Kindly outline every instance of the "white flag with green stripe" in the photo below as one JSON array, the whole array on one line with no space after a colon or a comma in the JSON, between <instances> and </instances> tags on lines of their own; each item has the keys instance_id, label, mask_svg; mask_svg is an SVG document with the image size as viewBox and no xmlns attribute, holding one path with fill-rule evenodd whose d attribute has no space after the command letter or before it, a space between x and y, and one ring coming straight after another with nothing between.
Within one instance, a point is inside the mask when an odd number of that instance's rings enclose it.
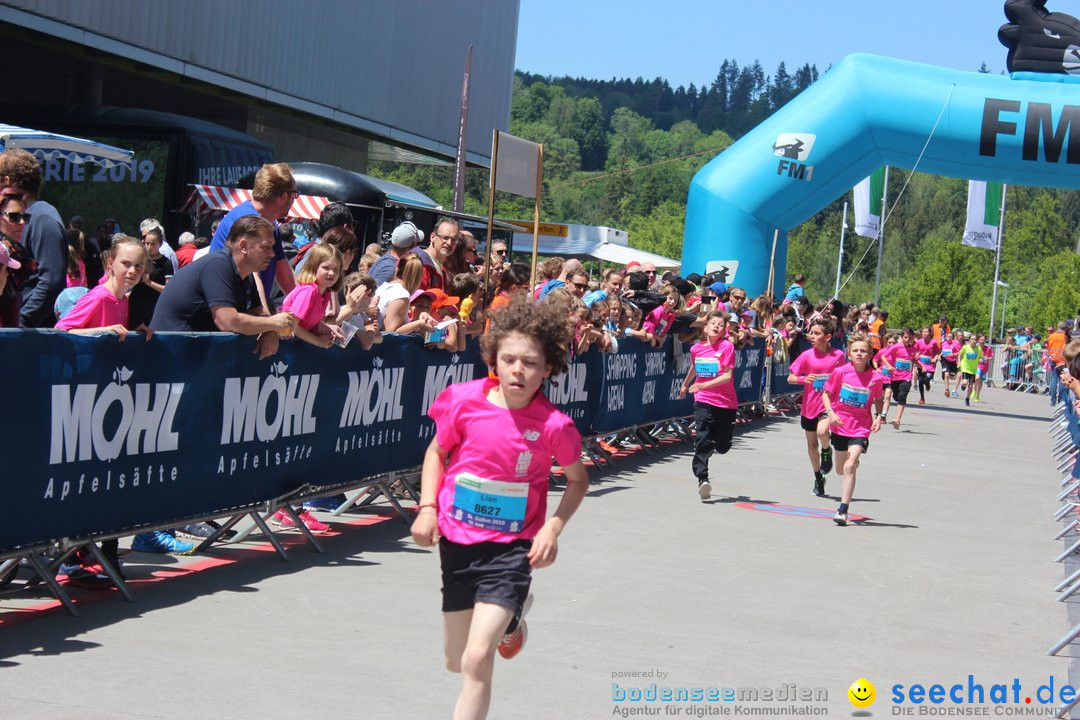
<instances>
[{"instance_id":1,"label":"white flag with green stripe","mask_svg":"<svg viewBox=\"0 0 1080 720\"><path fill-rule=\"evenodd\" d=\"M997 248L1002 196L1002 187L1000 183L970 180L967 207L967 219L962 242L966 245L989 249Z\"/></svg>"},{"instance_id":2,"label":"white flag with green stripe","mask_svg":"<svg viewBox=\"0 0 1080 720\"><path fill-rule=\"evenodd\" d=\"M878 236L881 224L884 176L885 168L880 168L869 177L860 182L854 189L855 232L860 236L874 238Z\"/></svg>"}]
</instances>

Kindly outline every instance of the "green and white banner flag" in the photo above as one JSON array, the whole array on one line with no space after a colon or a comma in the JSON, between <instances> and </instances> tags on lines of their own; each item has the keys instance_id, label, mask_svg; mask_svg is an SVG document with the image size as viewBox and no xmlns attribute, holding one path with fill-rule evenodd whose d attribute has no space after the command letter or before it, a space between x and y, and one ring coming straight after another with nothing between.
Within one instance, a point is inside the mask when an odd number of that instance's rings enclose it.
<instances>
[{"instance_id":1,"label":"green and white banner flag","mask_svg":"<svg viewBox=\"0 0 1080 720\"><path fill-rule=\"evenodd\" d=\"M997 249L998 237L1003 188L1002 184L993 182L970 180L968 196L966 225L962 241L966 245L988 249Z\"/></svg>"},{"instance_id":2,"label":"green and white banner flag","mask_svg":"<svg viewBox=\"0 0 1080 720\"><path fill-rule=\"evenodd\" d=\"M874 238L878 236L881 224L883 191L885 168L881 168L855 186L854 191L855 231L860 236Z\"/></svg>"}]
</instances>

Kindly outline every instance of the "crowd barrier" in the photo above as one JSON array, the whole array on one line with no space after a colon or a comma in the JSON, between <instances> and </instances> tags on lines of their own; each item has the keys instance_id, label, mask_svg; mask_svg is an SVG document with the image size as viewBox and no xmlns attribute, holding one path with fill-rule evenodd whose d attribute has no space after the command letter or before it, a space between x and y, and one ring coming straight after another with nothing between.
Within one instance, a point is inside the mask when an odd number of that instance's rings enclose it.
<instances>
[{"instance_id":1,"label":"crowd barrier","mask_svg":"<svg viewBox=\"0 0 1080 720\"><path fill-rule=\"evenodd\" d=\"M252 352L254 339L225 334L157 334L151 342L134 333L122 344L113 335L93 337L41 331L0 331L0 362L10 370L0 428L8 453L3 485L9 507L18 508L0 527L0 559L35 546L113 535L229 514L295 494L297 489L346 484L419 465L435 426L425 413L445 386L486 375L475 340L460 354L424 348L415 338L389 335L368 353L355 348L321 350L298 341L283 342L277 355L261 362ZM677 398L689 361L688 345L670 341L658 348L627 339L615 354L592 351L572 360L568 372L549 383L547 394L587 437L691 415L692 397ZM760 339L738 352L735 379L740 404L763 402L766 344Z\"/></svg>"},{"instance_id":2,"label":"crowd barrier","mask_svg":"<svg viewBox=\"0 0 1080 720\"><path fill-rule=\"evenodd\" d=\"M1080 589L1080 563L1075 555L1080 549L1080 466L1077 460L1080 449L1080 425L1076 408L1077 397L1069 391L1064 391L1060 402L1056 406L1048 429L1051 435L1053 457L1060 462L1056 468L1061 474L1061 490L1056 499L1062 504L1054 515L1055 520L1063 522L1064 526L1053 539L1064 541L1066 547L1055 559L1065 564L1067 575L1054 589L1058 602L1067 603ZM1080 635L1080 625L1075 625L1047 651L1046 655L1055 655L1074 642ZM1060 718L1067 717L1080 700L1076 700L1056 709L1054 716Z\"/></svg>"},{"instance_id":3,"label":"crowd barrier","mask_svg":"<svg viewBox=\"0 0 1080 720\"><path fill-rule=\"evenodd\" d=\"M987 383L992 386L1017 391L1042 393L1048 388L1049 371L1046 366L1046 351L1042 349L1025 349L998 344L989 346L993 354L987 368Z\"/></svg>"}]
</instances>

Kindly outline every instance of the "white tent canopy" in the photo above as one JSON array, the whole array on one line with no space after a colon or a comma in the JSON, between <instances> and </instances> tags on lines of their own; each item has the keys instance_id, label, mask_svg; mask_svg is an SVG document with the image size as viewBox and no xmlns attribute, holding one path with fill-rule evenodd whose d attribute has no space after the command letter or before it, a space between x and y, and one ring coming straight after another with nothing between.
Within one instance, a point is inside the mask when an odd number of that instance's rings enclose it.
<instances>
[{"instance_id":1,"label":"white tent canopy","mask_svg":"<svg viewBox=\"0 0 1080 720\"><path fill-rule=\"evenodd\" d=\"M130 165L134 152L94 141L43 131L34 130L0 123L0 151L16 148L24 149L43 160L65 159L74 163L92 162L107 167L119 165Z\"/></svg>"},{"instance_id":2,"label":"white tent canopy","mask_svg":"<svg viewBox=\"0 0 1080 720\"><path fill-rule=\"evenodd\" d=\"M618 265L626 265L633 261L641 263L651 263L658 268L676 268L681 265L681 261L629 247L627 231L608 227L571 224L541 223L538 241L538 253L545 256L576 257L580 258L589 257ZM523 229L514 233L512 250L516 252L531 253L532 245L532 222L520 220L503 220L503 222Z\"/></svg>"}]
</instances>

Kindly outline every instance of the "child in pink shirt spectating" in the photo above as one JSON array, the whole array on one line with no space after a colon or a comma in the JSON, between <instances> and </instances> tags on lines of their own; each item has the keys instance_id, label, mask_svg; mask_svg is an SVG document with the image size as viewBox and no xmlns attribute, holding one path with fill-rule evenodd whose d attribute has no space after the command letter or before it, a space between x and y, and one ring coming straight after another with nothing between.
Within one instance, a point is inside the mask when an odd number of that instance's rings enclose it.
<instances>
[{"instance_id":1,"label":"child in pink shirt spectating","mask_svg":"<svg viewBox=\"0 0 1080 720\"><path fill-rule=\"evenodd\" d=\"M297 285L283 300L280 311L290 312L297 317L296 336L302 340L318 347L327 348L336 340L342 340L343 336L337 324L328 324L325 320L332 294L338 292L343 285L342 256L338 248L329 244L323 243L314 246L308 253L304 264L296 277Z\"/></svg>"},{"instance_id":2,"label":"child in pink shirt spectating","mask_svg":"<svg viewBox=\"0 0 1080 720\"><path fill-rule=\"evenodd\" d=\"M485 718L489 704L495 652L508 659L518 654L528 636L524 616L531 605L531 572L555 562L560 533L585 496L589 480L580 459L583 442L572 420L556 408L541 391L544 379L565 372L572 332L561 303L532 303L527 296L515 296L507 306L491 312L489 329L481 340L481 352L496 376L449 386L434 402L429 411L437 430L423 461L421 498L410 534L420 546L438 545L441 562L445 663L452 672L461 673L463 684L454 717ZM565 472L567 484L555 513L547 519L547 492L553 457Z\"/></svg>"},{"instance_id":3,"label":"child in pink shirt spectating","mask_svg":"<svg viewBox=\"0 0 1080 720\"><path fill-rule=\"evenodd\" d=\"M663 343L675 320L675 313L683 302L680 293L673 287L668 287L665 302L650 312L642 324L642 329L646 334L651 344L658 346Z\"/></svg>"},{"instance_id":4,"label":"child in pink shirt spectating","mask_svg":"<svg viewBox=\"0 0 1080 720\"><path fill-rule=\"evenodd\" d=\"M823 404L833 427L832 440L836 454L835 469L844 478L841 502L833 519L837 525L847 525L849 504L853 495L860 458L868 449L870 434L879 431L883 417L888 410L884 396L884 378L869 366L870 342L862 336L855 336L849 341L848 352L850 363L834 371L826 383L822 397Z\"/></svg>"}]
</instances>

